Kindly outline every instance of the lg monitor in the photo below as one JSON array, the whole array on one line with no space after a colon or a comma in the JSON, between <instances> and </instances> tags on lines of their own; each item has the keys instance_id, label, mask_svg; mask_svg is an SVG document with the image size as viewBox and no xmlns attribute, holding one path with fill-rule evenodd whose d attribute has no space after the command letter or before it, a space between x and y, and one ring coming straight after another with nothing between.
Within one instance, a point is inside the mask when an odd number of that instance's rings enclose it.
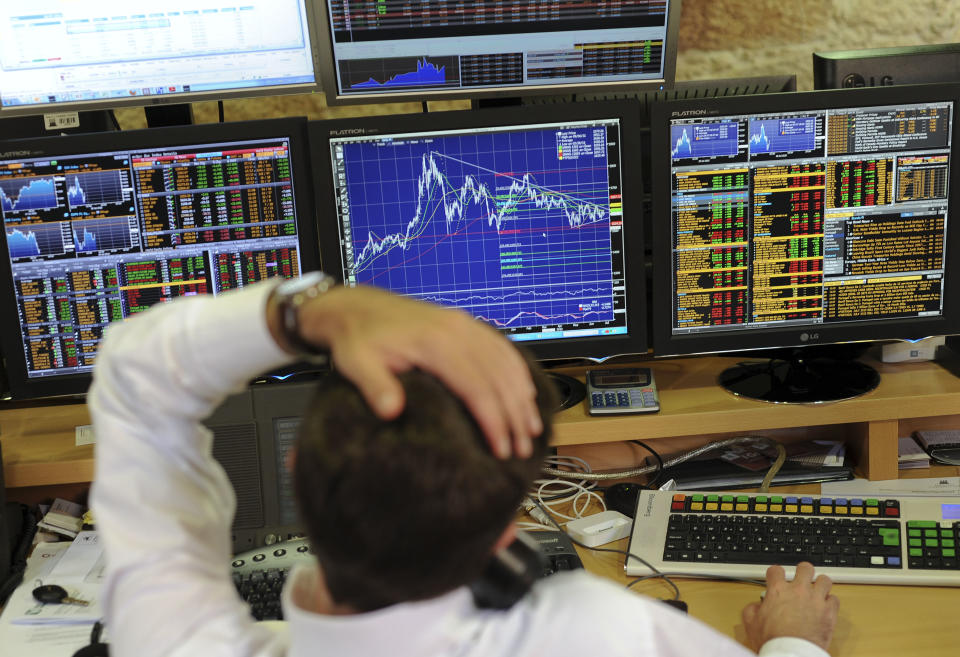
<instances>
[{"instance_id":1,"label":"lg monitor","mask_svg":"<svg viewBox=\"0 0 960 657\"><path fill-rule=\"evenodd\" d=\"M310 0L247 0L237 4L212 0L175 0L159 3L136 0L102 0L83 2L72 0L38 0L29 4L7 2L0 5L0 117L117 107L124 105L155 105L265 94L312 92L318 90L314 24L315 11Z\"/></svg>"},{"instance_id":2,"label":"lg monitor","mask_svg":"<svg viewBox=\"0 0 960 657\"><path fill-rule=\"evenodd\" d=\"M9 385L15 398L81 394L87 389L105 327L159 303L183 296L220 293L267 277L296 277L303 271L319 267L305 140L305 119L281 119L3 142L0 148L0 210L4 226L0 272L0 324Z\"/></svg>"},{"instance_id":3,"label":"lg monitor","mask_svg":"<svg viewBox=\"0 0 960 657\"><path fill-rule=\"evenodd\" d=\"M815 89L826 89L883 86L924 83L941 83L960 82L960 43L862 49L813 53L813 76Z\"/></svg>"},{"instance_id":4,"label":"lg monitor","mask_svg":"<svg viewBox=\"0 0 960 657\"><path fill-rule=\"evenodd\" d=\"M317 122L310 122L311 145L318 179L321 248L325 269L350 285L374 285L418 299L462 309L528 347L539 359L588 358L598 360L646 351L644 264L639 200L632 191L640 172L635 102L568 104L549 108L518 107Z\"/></svg>"},{"instance_id":5,"label":"lg monitor","mask_svg":"<svg viewBox=\"0 0 960 657\"><path fill-rule=\"evenodd\" d=\"M959 196L954 133L960 96L960 85L924 85L693 100L660 104L653 109L654 238L653 343L656 356L739 351L766 348L795 348L861 341L910 339L958 332L960 300L957 295L960 249L954 200ZM736 393L777 401L816 401L849 397L877 385L876 372L853 361L831 361L808 349L790 353L782 360L730 369L720 380Z\"/></svg>"},{"instance_id":6,"label":"lg monitor","mask_svg":"<svg viewBox=\"0 0 960 657\"><path fill-rule=\"evenodd\" d=\"M329 103L374 102L452 98L518 97L540 93L561 94L587 90L661 88L674 82L677 28L680 15L680 0L626 0L614 3L585 3L573 0L538 2L480 0L470 3L440 1L414 5L398 0L328 2L322 14L323 51L321 78Z\"/></svg>"}]
</instances>

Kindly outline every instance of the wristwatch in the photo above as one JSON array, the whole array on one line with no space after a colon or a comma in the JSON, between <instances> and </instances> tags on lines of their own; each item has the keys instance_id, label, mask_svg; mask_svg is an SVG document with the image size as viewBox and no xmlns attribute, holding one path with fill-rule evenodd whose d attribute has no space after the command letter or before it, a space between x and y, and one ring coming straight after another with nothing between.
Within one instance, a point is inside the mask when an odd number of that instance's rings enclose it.
<instances>
[{"instance_id":1,"label":"wristwatch","mask_svg":"<svg viewBox=\"0 0 960 657\"><path fill-rule=\"evenodd\" d=\"M303 339L299 329L299 310L304 304L326 292L336 284L335 278L321 271L304 273L301 277L284 281L275 287L274 294L280 314L280 327L283 338L288 346L300 354L312 356L327 354L326 350Z\"/></svg>"}]
</instances>

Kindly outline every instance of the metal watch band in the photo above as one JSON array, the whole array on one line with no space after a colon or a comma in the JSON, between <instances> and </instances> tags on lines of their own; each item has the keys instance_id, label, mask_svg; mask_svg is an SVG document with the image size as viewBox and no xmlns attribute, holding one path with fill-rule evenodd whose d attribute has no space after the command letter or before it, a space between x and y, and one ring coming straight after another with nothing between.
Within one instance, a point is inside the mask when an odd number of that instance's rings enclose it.
<instances>
[{"instance_id":1,"label":"metal watch band","mask_svg":"<svg viewBox=\"0 0 960 657\"><path fill-rule=\"evenodd\" d=\"M308 342L302 337L299 328L299 308L310 300L321 295L334 286L336 282L334 278L321 272L310 274L317 279L312 283L306 286L287 293L279 291L278 305L280 310L282 334L287 344L298 353L313 356L327 354L325 349Z\"/></svg>"}]
</instances>

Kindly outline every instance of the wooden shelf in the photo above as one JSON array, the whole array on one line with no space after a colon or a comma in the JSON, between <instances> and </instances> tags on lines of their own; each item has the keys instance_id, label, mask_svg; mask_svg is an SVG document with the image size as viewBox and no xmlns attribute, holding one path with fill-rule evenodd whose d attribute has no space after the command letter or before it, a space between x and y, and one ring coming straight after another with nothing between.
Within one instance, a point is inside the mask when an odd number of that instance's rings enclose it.
<instances>
[{"instance_id":1,"label":"wooden shelf","mask_svg":"<svg viewBox=\"0 0 960 657\"><path fill-rule=\"evenodd\" d=\"M0 409L0 443L2 443L4 479L6 488L15 488L89 482L93 479L93 445L75 446L75 426L90 424L89 414L85 405L81 403L53 404L46 402L38 405L21 405Z\"/></svg>"},{"instance_id":2,"label":"wooden shelf","mask_svg":"<svg viewBox=\"0 0 960 657\"><path fill-rule=\"evenodd\" d=\"M660 397L661 410L657 414L610 417L591 417L582 404L558 414L553 442L558 447L608 444L638 439L662 442L660 447L667 453L731 435L781 432L789 440L833 435L847 440L851 455L863 474L872 479L897 479L897 437L908 434L917 426L932 428L960 428L960 379L934 362L885 364L868 355L862 360L880 371L881 379L878 389L854 399L838 402L798 405L774 404L736 397L717 385L718 374L736 362L732 358L712 357L654 360L642 363L653 369ZM602 452L564 449L564 453L600 455L601 460L622 465L627 453L621 448L603 456ZM583 381L583 368L559 370Z\"/></svg>"},{"instance_id":3,"label":"wooden shelf","mask_svg":"<svg viewBox=\"0 0 960 657\"><path fill-rule=\"evenodd\" d=\"M897 438L917 428L960 428L960 379L935 363L884 364L869 356L863 359L882 374L879 388L853 400L811 405L779 405L738 398L724 391L716 382L718 373L735 362L727 357L702 357L645 361L654 371L661 399L661 412L654 414L599 418L588 416L582 403L557 415L553 443L565 453L584 455L597 469L629 467L643 460L642 450L626 441L642 439L656 444L658 451L669 454L727 436L760 433L788 441L819 437L847 440L848 452L862 474L872 479L897 479ZM79 403L47 404L0 406L0 439L2 443L5 483L7 488L83 483L93 479L93 446L75 447L75 426L90 423L86 406ZM558 370L583 381L583 367Z\"/></svg>"}]
</instances>

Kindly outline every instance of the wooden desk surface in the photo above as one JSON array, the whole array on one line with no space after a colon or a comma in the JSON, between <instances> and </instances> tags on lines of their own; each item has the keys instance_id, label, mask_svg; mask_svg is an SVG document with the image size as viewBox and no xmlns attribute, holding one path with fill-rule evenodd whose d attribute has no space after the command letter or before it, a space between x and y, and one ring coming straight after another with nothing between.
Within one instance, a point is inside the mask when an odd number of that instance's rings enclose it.
<instances>
[{"instance_id":1,"label":"wooden desk surface","mask_svg":"<svg viewBox=\"0 0 960 657\"><path fill-rule=\"evenodd\" d=\"M960 657L960 588L903 586L836 584L832 592L840 599L839 617L830 651L832 657ZM687 603L690 615L745 644L746 638L740 615L744 605L758 600L763 588L754 584L671 577L680 589L681 599ZM585 568L625 585L634 579L623 574L623 556L577 548ZM637 583L632 589L642 594L660 598L673 598L673 589L660 579ZM936 476L958 476L960 469L943 465L931 471L903 471L903 477ZM819 484L788 488L793 493L819 494ZM626 551L628 538L604 546ZM777 488L779 494L787 489Z\"/></svg>"},{"instance_id":2,"label":"wooden desk surface","mask_svg":"<svg viewBox=\"0 0 960 657\"><path fill-rule=\"evenodd\" d=\"M839 618L829 653L835 657L956 657L960 654L960 588L837 584L832 591L840 600ZM762 587L745 583L692 579L672 578L680 589L681 597L688 605L688 614L745 644L746 638L740 615L743 606L759 599ZM621 555L578 549L586 569L627 585L632 579L623 574ZM632 588L639 593L661 598L673 597L673 589L662 581L652 580L637 584ZM627 548L627 538L603 547Z\"/></svg>"}]
</instances>

